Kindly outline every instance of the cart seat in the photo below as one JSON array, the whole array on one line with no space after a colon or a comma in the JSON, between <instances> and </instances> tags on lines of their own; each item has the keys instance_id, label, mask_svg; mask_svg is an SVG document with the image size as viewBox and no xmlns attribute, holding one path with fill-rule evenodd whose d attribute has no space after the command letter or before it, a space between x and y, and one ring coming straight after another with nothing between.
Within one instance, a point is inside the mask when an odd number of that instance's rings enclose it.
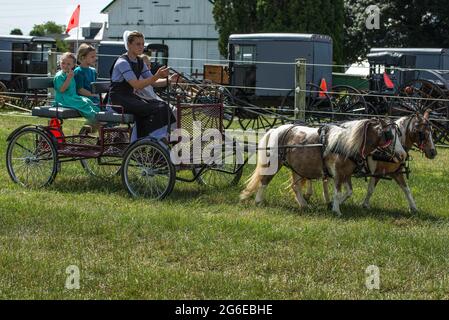
<instances>
[{"instance_id":1,"label":"cart seat","mask_svg":"<svg viewBox=\"0 0 449 320\"><path fill-rule=\"evenodd\" d=\"M134 123L134 116L131 114L123 114L111 111L102 111L97 113L95 117L98 122L103 122L118 123L129 124Z\"/></svg>"},{"instance_id":2,"label":"cart seat","mask_svg":"<svg viewBox=\"0 0 449 320\"><path fill-rule=\"evenodd\" d=\"M48 118L57 118L61 120L63 119L76 118L82 117L81 116L77 110L69 108L50 106L38 106L32 108L32 115L34 116Z\"/></svg>"}]
</instances>

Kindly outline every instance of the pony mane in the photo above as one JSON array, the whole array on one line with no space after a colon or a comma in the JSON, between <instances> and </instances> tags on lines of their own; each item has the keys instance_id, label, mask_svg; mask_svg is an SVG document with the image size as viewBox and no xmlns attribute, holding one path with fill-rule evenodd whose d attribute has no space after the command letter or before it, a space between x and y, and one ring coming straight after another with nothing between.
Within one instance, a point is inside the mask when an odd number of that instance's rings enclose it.
<instances>
[{"instance_id":1,"label":"pony mane","mask_svg":"<svg viewBox=\"0 0 449 320\"><path fill-rule=\"evenodd\" d=\"M341 126L332 125L329 130L327 139L327 143L326 148L324 152L324 157L332 153L336 153L344 156L347 158L357 155L361 148L362 144L364 140L364 130L365 126L371 119L364 119L362 120L356 120L343 123Z\"/></svg>"},{"instance_id":2,"label":"pony mane","mask_svg":"<svg viewBox=\"0 0 449 320\"><path fill-rule=\"evenodd\" d=\"M409 118L409 116L404 116L395 121L401 133L400 141L403 146L404 146L406 142L407 132L407 127L408 123L407 121Z\"/></svg>"}]
</instances>

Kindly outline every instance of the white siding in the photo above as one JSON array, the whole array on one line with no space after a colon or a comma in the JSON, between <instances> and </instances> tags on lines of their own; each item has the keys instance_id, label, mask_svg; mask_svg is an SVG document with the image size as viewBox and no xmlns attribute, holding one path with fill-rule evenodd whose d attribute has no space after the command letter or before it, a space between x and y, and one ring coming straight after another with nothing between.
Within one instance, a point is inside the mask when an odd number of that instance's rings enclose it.
<instances>
[{"instance_id":1,"label":"white siding","mask_svg":"<svg viewBox=\"0 0 449 320\"><path fill-rule=\"evenodd\" d=\"M121 40L124 30L137 30L143 32L147 42L164 43L169 46L169 54L171 58L204 59L221 59L218 50L218 34L215 28L215 23L212 13L213 5L207 0L117 0L107 9L109 25L105 33L105 40ZM219 63L215 61L198 61L170 59L169 64L174 68L184 72L194 72L196 68L201 74L205 63Z\"/></svg>"}]
</instances>

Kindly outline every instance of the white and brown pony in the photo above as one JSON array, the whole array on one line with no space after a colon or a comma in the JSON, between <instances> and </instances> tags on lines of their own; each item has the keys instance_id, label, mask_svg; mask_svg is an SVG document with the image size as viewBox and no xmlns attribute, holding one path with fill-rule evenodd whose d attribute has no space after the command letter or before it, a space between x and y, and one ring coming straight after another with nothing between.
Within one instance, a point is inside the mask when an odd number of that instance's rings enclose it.
<instances>
[{"instance_id":1,"label":"white and brown pony","mask_svg":"<svg viewBox=\"0 0 449 320\"><path fill-rule=\"evenodd\" d=\"M267 165L267 156L266 151L259 152L257 167L247 183L246 189L241 192L241 199L245 199L256 193L256 203L261 203L264 191L272 179L282 166L287 165L292 171L292 187L300 208L307 206L307 202L302 193L302 187L307 180L320 179L325 179L326 186L323 190L326 202L329 202L329 196L327 192L327 177L332 176L335 181L335 189L332 210L340 215L340 204L346 200L352 193L351 177L358 166L358 159L364 159L378 148L389 149L399 162L405 159L406 153L401 146L393 143L394 131L391 125L380 119L367 119L347 122L344 126L334 125L327 125L319 129L293 125L286 125L268 131L261 140L259 144L259 150L270 149L278 156L279 164L273 174L264 174L264 169ZM346 195L341 191L344 185L347 189ZM323 147L312 147L321 143Z\"/></svg>"},{"instance_id":2,"label":"white and brown pony","mask_svg":"<svg viewBox=\"0 0 449 320\"><path fill-rule=\"evenodd\" d=\"M426 111L424 115L417 114L401 118L396 121L397 126L400 133L400 141L402 145L407 152L415 145L419 150L425 154L426 158L433 159L436 157L437 153L432 136L432 129L429 120L429 111ZM369 202L376 186L382 177L388 176L394 179L403 191L408 201L411 212L417 212L417 207L405 178L405 174L403 168L405 163L396 163L389 161L378 161L383 157L375 155L368 157L368 163L372 176L369 181L367 194L362 206L369 209Z\"/></svg>"}]
</instances>

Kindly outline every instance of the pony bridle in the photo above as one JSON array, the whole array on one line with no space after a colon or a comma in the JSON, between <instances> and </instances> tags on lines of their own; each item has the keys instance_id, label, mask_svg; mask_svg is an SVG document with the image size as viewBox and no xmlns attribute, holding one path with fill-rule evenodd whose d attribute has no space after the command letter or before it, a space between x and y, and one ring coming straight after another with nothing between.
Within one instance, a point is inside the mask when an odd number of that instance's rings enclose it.
<instances>
[{"instance_id":1,"label":"pony bridle","mask_svg":"<svg viewBox=\"0 0 449 320\"><path fill-rule=\"evenodd\" d=\"M380 119L370 121L365 124L364 133L364 141L361 150L361 155L364 160L370 155L377 151L382 153L386 155L392 159L395 157L395 153L394 148L390 148L391 145L395 145L398 134L394 135L392 131L393 126L397 134L399 130L397 124L393 123L388 124L384 125ZM384 139L386 143L376 148L370 153L366 154L365 150L366 148L367 136L368 126L373 123L381 125L382 129L382 134ZM385 129L388 128L388 130Z\"/></svg>"},{"instance_id":2,"label":"pony bridle","mask_svg":"<svg viewBox=\"0 0 449 320\"><path fill-rule=\"evenodd\" d=\"M418 129L418 123L414 123L413 128L410 132L418 137L418 142L414 142L413 145L417 147L421 152L424 152L425 147L427 144L427 137L426 133L421 130ZM430 123L427 119L423 118L424 122L424 130L428 129L430 136L432 133L432 127ZM413 119L415 119L419 120L419 117L416 113L410 120L408 124L406 132L408 132Z\"/></svg>"}]
</instances>

